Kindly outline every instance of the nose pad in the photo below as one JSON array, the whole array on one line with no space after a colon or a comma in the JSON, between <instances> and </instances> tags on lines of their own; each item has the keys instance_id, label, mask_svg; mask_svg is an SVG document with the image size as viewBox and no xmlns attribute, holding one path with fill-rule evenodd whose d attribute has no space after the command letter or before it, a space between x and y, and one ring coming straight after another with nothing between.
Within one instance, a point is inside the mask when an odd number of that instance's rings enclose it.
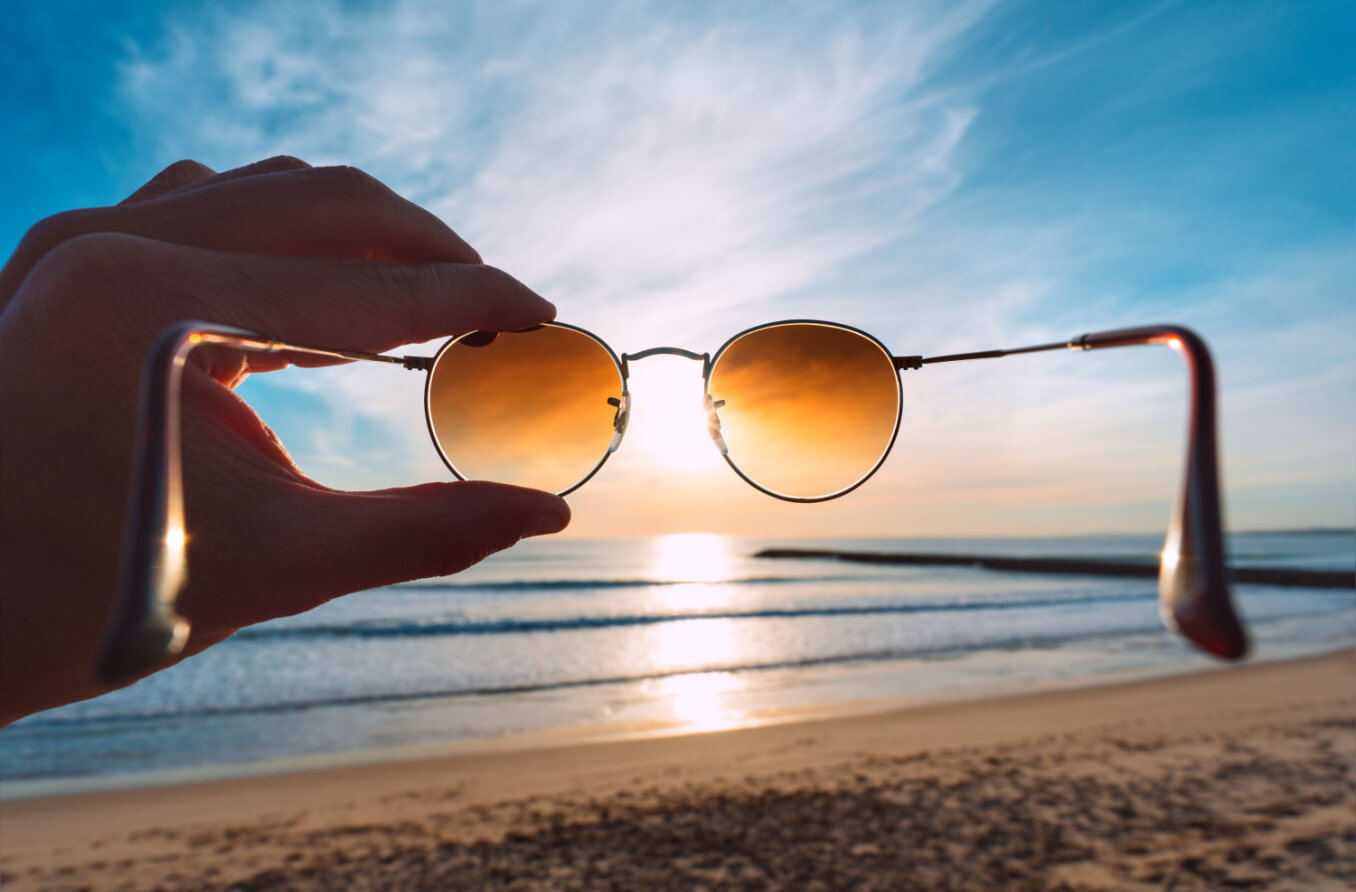
<instances>
[{"instance_id":1,"label":"nose pad","mask_svg":"<svg viewBox=\"0 0 1356 892\"><path fill-rule=\"evenodd\" d=\"M713 400L708 392L704 397L704 407L706 412L708 433L722 455L728 455L728 448L721 433L721 423L716 410L726 405L726 400Z\"/></svg>"},{"instance_id":2,"label":"nose pad","mask_svg":"<svg viewBox=\"0 0 1356 892\"><path fill-rule=\"evenodd\" d=\"M630 394L624 389L621 398L608 398L607 403L617 409L614 418L614 434L608 449L609 454L615 452L618 448L626 431L629 421Z\"/></svg>"}]
</instances>

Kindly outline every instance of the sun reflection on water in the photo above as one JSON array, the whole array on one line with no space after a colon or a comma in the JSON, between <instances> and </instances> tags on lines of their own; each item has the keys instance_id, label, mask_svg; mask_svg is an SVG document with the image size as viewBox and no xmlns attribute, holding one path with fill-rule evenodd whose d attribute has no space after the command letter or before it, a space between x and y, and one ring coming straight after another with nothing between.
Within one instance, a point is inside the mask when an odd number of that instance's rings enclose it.
<instances>
[{"instance_id":1,"label":"sun reflection on water","mask_svg":"<svg viewBox=\"0 0 1356 892\"><path fill-rule=\"evenodd\" d=\"M655 552L653 570L656 579L671 582L715 582L728 580L733 570L732 556L726 538L718 535L697 533L685 533L660 537L655 540Z\"/></svg>"},{"instance_id":2,"label":"sun reflection on water","mask_svg":"<svg viewBox=\"0 0 1356 892\"><path fill-rule=\"evenodd\" d=\"M728 695L743 686L732 672L705 672L663 678L658 685L658 695L671 697L673 718L688 729L696 731L714 731L738 726L746 720L744 711L732 707L728 702Z\"/></svg>"},{"instance_id":3,"label":"sun reflection on water","mask_svg":"<svg viewBox=\"0 0 1356 892\"><path fill-rule=\"evenodd\" d=\"M666 677L655 683L654 696L669 700L673 719L689 730L704 731L734 727L746 721L745 711L731 706L731 695L745 687L737 674L721 669L741 662L743 654L737 621L723 618L701 618L664 623L653 628L650 657L655 671L664 672L692 668L694 672ZM735 597L733 554L728 540L719 535L692 533L665 536L655 540L651 578L671 584L656 587L654 596L659 607L675 614L696 613L729 606Z\"/></svg>"},{"instance_id":4,"label":"sun reflection on water","mask_svg":"<svg viewBox=\"0 0 1356 892\"><path fill-rule=\"evenodd\" d=\"M659 608L678 612L707 610L728 606L733 598L734 588L725 582L733 575L733 562L729 544L724 536L691 533L665 536L655 540L651 578L664 582L681 584L658 587L653 595Z\"/></svg>"},{"instance_id":5,"label":"sun reflection on water","mask_svg":"<svg viewBox=\"0 0 1356 892\"><path fill-rule=\"evenodd\" d=\"M737 726L746 720L746 712L731 705L731 694L745 687L739 675L722 669L743 662L745 648L739 621L726 618L694 618L659 624L651 630L650 663L657 672L693 669L691 673L670 676L657 681L653 692L656 699L668 699L673 719L687 729L696 731L717 730ZM666 607L680 614L697 609L728 604L732 596L732 586L708 582L696 582L662 587L658 596ZM715 564L692 564L692 571L711 572Z\"/></svg>"},{"instance_id":6,"label":"sun reflection on water","mask_svg":"<svg viewBox=\"0 0 1356 892\"><path fill-rule=\"evenodd\" d=\"M735 633L735 620L712 618L676 621L657 625L653 630L654 639L651 654L656 669L662 671L680 668L704 669L728 666L738 655L738 643Z\"/></svg>"}]
</instances>

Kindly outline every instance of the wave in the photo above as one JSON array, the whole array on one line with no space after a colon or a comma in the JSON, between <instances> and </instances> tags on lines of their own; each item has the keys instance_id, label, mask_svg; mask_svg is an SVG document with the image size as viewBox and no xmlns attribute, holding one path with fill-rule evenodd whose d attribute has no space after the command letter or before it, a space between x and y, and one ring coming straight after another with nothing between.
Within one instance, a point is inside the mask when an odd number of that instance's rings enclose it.
<instances>
[{"instance_id":1,"label":"wave","mask_svg":"<svg viewBox=\"0 0 1356 892\"><path fill-rule=\"evenodd\" d=\"M6 732L12 737L22 736L25 730L41 732L43 728L88 726L88 733L102 733L101 725L153 721L175 721L194 718L296 712L319 708L373 705L436 699L515 695L611 685L634 684L683 676L785 670L840 664L911 659L943 659L957 654L999 650L1050 648L1076 642L1104 639L1157 630L1157 621L1147 621L1142 628L1091 631L1044 636L1016 636L980 642L954 643L818 656L754 663L708 665L646 673L463 687L452 687L407 691L372 692L292 701L152 708L77 715L41 715L20 720Z\"/></svg>"},{"instance_id":2,"label":"wave","mask_svg":"<svg viewBox=\"0 0 1356 892\"><path fill-rule=\"evenodd\" d=\"M462 593L527 591L532 592L569 590L606 590L632 588L667 587L686 585L763 585L818 583L833 583L859 581L862 576L833 575L829 576L759 576L714 580L680 580L647 578L609 579L562 579L493 581L469 583L425 582L403 583L386 587L387 591L446 591Z\"/></svg>"},{"instance_id":3,"label":"wave","mask_svg":"<svg viewBox=\"0 0 1356 892\"><path fill-rule=\"evenodd\" d=\"M475 620L457 617L409 620L373 620L309 626L263 625L241 629L234 638L238 640L290 640L324 638L379 638L519 634L573 631L642 626L705 620L758 620L922 614L973 611L994 611L1079 605L1152 601L1158 597L1153 591L1135 593L1091 594L1053 598L992 599L917 603L772 608L756 610L696 611L685 613L656 613Z\"/></svg>"},{"instance_id":4,"label":"wave","mask_svg":"<svg viewBox=\"0 0 1356 892\"><path fill-rule=\"evenodd\" d=\"M545 679L364 692L255 703L203 703L105 708L94 702L66 707L79 712L57 710L23 718L4 731L11 741L31 735L40 739L47 734L98 736L121 727L143 733L142 722L173 723L203 717L232 717L300 712L313 709L387 705L441 699L506 696L658 681L670 678L720 673L735 674L902 660L940 660L981 652L1049 649L1117 639L1129 642L1136 636L1148 635L1162 641L1163 632L1157 618L1151 613L1113 628L1066 630L1058 633L999 636L988 640L951 641L756 662L692 665L665 670L601 676ZM1325 616L1331 609L1290 615L1278 619L1291 620ZM1338 647L1350 648L1350 641L1340 635ZM0 778L13 778L0 769Z\"/></svg>"}]
</instances>

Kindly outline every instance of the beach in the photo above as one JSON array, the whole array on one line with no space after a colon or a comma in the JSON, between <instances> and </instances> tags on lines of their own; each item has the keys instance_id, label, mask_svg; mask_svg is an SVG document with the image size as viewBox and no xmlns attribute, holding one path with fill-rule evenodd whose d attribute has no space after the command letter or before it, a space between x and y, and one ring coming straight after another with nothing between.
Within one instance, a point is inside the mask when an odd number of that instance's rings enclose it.
<instances>
[{"instance_id":1,"label":"beach","mask_svg":"<svg viewBox=\"0 0 1356 892\"><path fill-rule=\"evenodd\" d=\"M0 863L5 889L695 889L1103 889L1346 889L1356 882L1356 650L1334 654L1100 685L792 721L715 732L579 743L507 742L480 751L272 775L4 802L0 825Z\"/></svg>"},{"instance_id":2,"label":"beach","mask_svg":"<svg viewBox=\"0 0 1356 892\"><path fill-rule=\"evenodd\" d=\"M1118 575L1122 564L1153 573L1162 538L1153 535L993 539L761 540L690 534L632 540L529 540L457 575L357 593L308 612L244 629L220 645L120 691L34 715L0 731L0 797L13 798L97 789L102 784L210 777L265 763L407 757L456 743L484 743L608 727L669 734L746 727L801 711L820 714L869 702L905 705L1185 672L1217 665L1162 626L1155 579ZM1353 590L1239 582L1233 593L1249 629L1254 661L1309 656L1356 647ZM1351 574L1356 568L1356 538L1351 531L1231 535L1229 551L1235 570ZM933 561L950 554L947 565L883 563L841 559L859 553ZM821 556L779 560L760 556L769 548L819 549ZM1074 561L1079 573L1050 572Z\"/></svg>"}]
</instances>

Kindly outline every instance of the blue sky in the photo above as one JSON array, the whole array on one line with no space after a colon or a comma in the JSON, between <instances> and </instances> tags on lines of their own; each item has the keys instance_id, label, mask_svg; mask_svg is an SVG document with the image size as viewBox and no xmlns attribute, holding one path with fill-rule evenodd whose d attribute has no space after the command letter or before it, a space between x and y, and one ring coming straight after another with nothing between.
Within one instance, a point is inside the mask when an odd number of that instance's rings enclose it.
<instances>
[{"instance_id":1,"label":"blue sky","mask_svg":"<svg viewBox=\"0 0 1356 892\"><path fill-rule=\"evenodd\" d=\"M1356 8L1349 3L971 4L407 3L169 4L32 4L13 12L0 41L5 139L0 244L11 248L35 219L67 207L113 203L170 161L190 156L221 170L278 152L362 166L442 216L488 258L554 300L563 319L592 329L622 351L669 343L708 351L745 326L784 317L830 318L871 330L898 353L938 353L1049 341L1091 330L1169 320L1196 327L1213 346L1220 369L1227 515L1235 529L1356 523L1356 123ZM636 428L603 473L574 497L576 535L697 531L783 535L1025 533L1159 530L1179 480L1187 376L1173 352L1149 348L1085 355L1049 355L933 369L906 379L905 423L891 459L875 480L845 500L820 506L783 506L742 487L696 430L693 462L672 463L669 404L701 386L680 359L636 368ZM424 437L417 382L352 367L256 377L243 390L308 472L332 486L402 485L447 475Z\"/></svg>"}]
</instances>

